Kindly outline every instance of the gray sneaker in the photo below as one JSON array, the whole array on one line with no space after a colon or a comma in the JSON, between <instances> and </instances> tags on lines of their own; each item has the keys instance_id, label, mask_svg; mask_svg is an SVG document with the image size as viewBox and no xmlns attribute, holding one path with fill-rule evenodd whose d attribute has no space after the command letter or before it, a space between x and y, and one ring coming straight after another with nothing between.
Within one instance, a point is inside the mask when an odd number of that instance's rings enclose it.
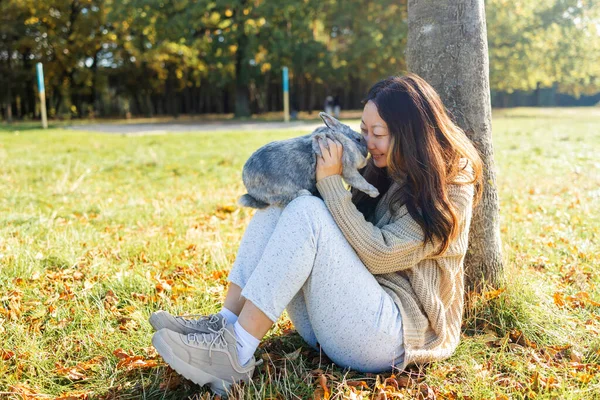
<instances>
[{"instance_id":1,"label":"gray sneaker","mask_svg":"<svg viewBox=\"0 0 600 400\"><path fill-rule=\"evenodd\" d=\"M257 364L254 357L244 366L240 365L237 352L237 339L233 329L233 325L225 323L221 329L207 334L201 334L195 333L184 335L163 328L152 336L152 344L167 364L184 377L201 386L208 384L214 393L225 396L234 382L248 382L251 378Z\"/></svg>"},{"instance_id":2,"label":"gray sneaker","mask_svg":"<svg viewBox=\"0 0 600 400\"><path fill-rule=\"evenodd\" d=\"M150 314L149 322L156 331L163 329L168 329L175 332L183 334L198 333L209 333L220 330L223 326L224 318L221 314L213 314L206 316L194 315L174 316L167 312L162 310ZM185 317L193 317L195 316L200 316L200 318L194 319Z\"/></svg>"}]
</instances>

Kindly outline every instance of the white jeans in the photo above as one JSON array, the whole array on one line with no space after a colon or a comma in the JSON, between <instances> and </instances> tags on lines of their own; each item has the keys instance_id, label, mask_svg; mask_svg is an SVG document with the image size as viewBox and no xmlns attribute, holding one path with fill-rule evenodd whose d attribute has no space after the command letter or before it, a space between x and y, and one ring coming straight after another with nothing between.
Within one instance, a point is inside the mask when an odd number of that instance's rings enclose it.
<instances>
[{"instance_id":1,"label":"white jeans","mask_svg":"<svg viewBox=\"0 0 600 400\"><path fill-rule=\"evenodd\" d=\"M376 372L389 371L393 365L401 364L404 352L401 315L396 305L363 264L343 235L322 200L313 196L303 196L294 200L284 209L273 207L256 211L243 236L235 262L229 276L229 281L243 288L242 296L253 303L272 320L276 321L286 307L291 319L298 332L308 344L316 348L317 342L327 356L339 366L351 368L363 372Z\"/></svg>"}]
</instances>

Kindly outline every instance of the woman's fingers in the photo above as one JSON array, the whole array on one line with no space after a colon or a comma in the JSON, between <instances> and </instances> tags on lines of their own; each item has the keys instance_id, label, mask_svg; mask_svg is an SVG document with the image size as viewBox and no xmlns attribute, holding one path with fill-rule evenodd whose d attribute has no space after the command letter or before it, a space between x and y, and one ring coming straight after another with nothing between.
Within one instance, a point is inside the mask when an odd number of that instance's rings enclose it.
<instances>
[{"instance_id":1,"label":"woman's fingers","mask_svg":"<svg viewBox=\"0 0 600 400\"><path fill-rule=\"evenodd\" d=\"M328 146L324 144L322 140L319 139L318 142L319 146L321 150L322 158L325 159L331 157L331 151L330 153L331 146Z\"/></svg>"},{"instance_id":2,"label":"woman's fingers","mask_svg":"<svg viewBox=\"0 0 600 400\"><path fill-rule=\"evenodd\" d=\"M318 140L319 146L321 150L322 156L323 161L329 161L333 160L336 161L341 159L343 149L341 143L338 141L327 138L327 143L325 143L321 140Z\"/></svg>"},{"instance_id":3,"label":"woman's fingers","mask_svg":"<svg viewBox=\"0 0 600 400\"><path fill-rule=\"evenodd\" d=\"M342 146L340 142L336 140L334 140L327 138L329 139L327 139L330 150L330 154L332 158L337 159L341 158L342 150Z\"/></svg>"},{"instance_id":4,"label":"woman's fingers","mask_svg":"<svg viewBox=\"0 0 600 400\"><path fill-rule=\"evenodd\" d=\"M327 142L319 140L318 144L322 153L322 157L317 158L316 173L316 180L318 181L326 177L337 174L341 174L343 169L341 160L342 156L342 145L336 140L332 140L328 138Z\"/></svg>"}]
</instances>

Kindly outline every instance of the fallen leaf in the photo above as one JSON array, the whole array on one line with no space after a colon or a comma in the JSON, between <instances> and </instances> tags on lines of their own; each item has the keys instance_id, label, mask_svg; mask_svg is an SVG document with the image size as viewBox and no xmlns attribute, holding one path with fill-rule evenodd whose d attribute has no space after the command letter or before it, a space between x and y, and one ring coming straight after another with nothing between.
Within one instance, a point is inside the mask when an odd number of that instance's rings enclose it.
<instances>
[{"instance_id":1,"label":"fallen leaf","mask_svg":"<svg viewBox=\"0 0 600 400\"><path fill-rule=\"evenodd\" d=\"M13 385L9 386L9 391L13 392L21 396L22 400L27 400L39 398L39 393L37 392L32 388L24 384L18 383Z\"/></svg>"},{"instance_id":2,"label":"fallen leaf","mask_svg":"<svg viewBox=\"0 0 600 400\"><path fill-rule=\"evenodd\" d=\"M490 300L499 297L506 289L505 287L494 290L485 292L484 291L483 295L486 300Z\"/></svg>"},{"instance_id":3,"label":"fallen leaf","mask_svg":"<svg viewBox=\"0 0 600 400\"><path fill-rule=\"evenodd\" d=\"M579 382L586 384L590 382L594 377L596 375L583 372L579 372L581 373L577 373L576 378Z\"/></svg>"},{"instance_id":4,"label":"fallen leaf","mask_svg":"<svg viewBox=\"0 0 600 400\"><path fill-rule=\"evenodd\" d=\"M66 377L72 380L80 380L88 378L82 373L76 370L78 369L75 368L71 368L64 374Z\"/></svg>"},{"instance_id":5,"label":"fallen leaf","mask_svg":"<svg viewBox=\"0 0 600 400\"><path fill-rule=\"evenodd\" d=\"M162 390L173 390L177 388L181 385L183 381L181 375L177 374L175 371L171 370L170 369L170 373L166 374L166 375L158 387Z\"/></svg>"},{"instance_id":6,"label":"fallen leaf","mask_svg":"<svg viewBox=\"0 0 600 400\"><path fill-rule=\"evenodd\" d=\"M432 388L428 385L424 383L421 383L419 387L419 391L422 399L427 400L434 400L437 398L435 393Z\"/></svg>"},{"instance_id":7,"label":"fallen leaf","mask_svg":"<svg viewBox=\"0 0 600 400\"><path fill-rule=\"evenodd\" d=\"M405 388L413 385L413 380L408 376L403 375L403 376L398 377L397 380L399 387Z\"/></svg>"},{"instance_id":8,"label":"fallen leaf","mask_svg":"<svg viewBox=\"0 0 600 400\"><path fill-rule=\"evenodd\" d=\"M325 375L324 374L320 374L318 378L318 382L320 386L323 390L324 394L324 398L325 400L329 399L330 395L329 388L328 390L327 383L327 379Z\"/></svg>"},{"instance_id":9,"label":"fallen leaf","mask_svg":"<svg viewBox=\"0 0 600 400\"><path fill-rule=\"evenodd\" d=\"M117 348L113 353L116 357L120 359L124 359L132 356L130 356L130 355L121 348Z\"/></svg>"},{"instance_id":10,"label":"fallen leaf","mask_svg":"<svg viewBox=\"0 0 600 400\"><path fill-rule=\"evenodd\" d=\"M70 392L66 394L64 394L58 397L54 398L54 400L79 400L81 399L85 400L90 398L90 394L94 393L91 391L87 391L89 392L80 392L82 393L76 392Z\"/></svg>"},{"instance_id":11,"label":"fallen leaf","mask_svg":"<svg viewBox=\"0 0 600 400\"><path fill-rule=\"evenodd\" d=\"M289 361L293 361L298 359L300 355L302 348L298 348L298 349L291 353L289 353L285 354L285 356Z\"/></svg>"},{"instance_id":12,"label":"fallen leaf","mask_svg":"<svg viewBox=\"0 0 600 400\"><path fill-rule=\"evenodd\" d=\"M14 357L15 355L15 353L11 351L2 349L0 349L0 358L5 361L6 361Z\"/></svg>"},{"instance_id":13,"label":"fallen leaf","mask_svg":"<svg viewBox=\"0 0 600 400\"><path fill-rule=\"evenodd\" d=\"M318 388L314 390L313 395L313 400L323 400L325 397L325 393L322 388Z\"/></svg>"},{"instance_id":14,"label":"fallen leaf","mask_svg":"<svg viewBox=\"0 0 600 400\"><path fill-rule=\"evenodd\" d=\"M571 350L570 355L570 360L573 362L581 363L583 358L583 357L580 353L575 350Z\"/></svg>"},{"instance_id":15,"label":"fallen leaf","mask_svg":"<svg viewBox=\"0 0 600 400\"><path fill-rule=\"evenodd\" d=\"M556 292L553 296L554 303L559 307L563 307L565 304L564 296L560 292Z\"/></svg>"},{"instance_id":16,"label":"fallen leaf","mask_svg":"<svg viewBox=\"0 0 600 400\"><path fill-rule=\"evenodd\" d=\"M158 364L158 360L147 360L142 357L144 356L133 356L126 358L122 359L117 365L117 369L125 368L128 371L135 369L143 369L156 367Z\"/></svg>"},{"instance_id":17,"label":"fallen leaf","mask_svg":"<svg viewBox=\"0 0 600 400\"><path fill-rule=\"evenodd\" d=\"M396 380L394 376L392 376L385 379L383 384L385 385L383 386L390 386L394 388L394 390L398 390L399 388L399 384L397 380Z\"/></svg>"}]
</instances>

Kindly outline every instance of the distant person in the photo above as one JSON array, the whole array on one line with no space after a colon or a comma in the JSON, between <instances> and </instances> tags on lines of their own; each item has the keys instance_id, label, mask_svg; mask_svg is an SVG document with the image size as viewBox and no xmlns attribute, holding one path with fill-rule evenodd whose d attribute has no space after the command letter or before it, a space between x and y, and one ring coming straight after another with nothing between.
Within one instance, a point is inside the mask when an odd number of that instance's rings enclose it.
<instances>
[{"instance_id":1,"label":"distant person","mask_svg":"<svg viewBox=\"0 0 600 400\"><path fill-rule=\"evenodd\" d=\"M286 309L298 333L310 347L322 350L337 366L367 373L381 373L445 359L453 354L459 343L464 302L464 258L466 254L473 207L480 196L482 185L482 162L476 149L462 130L452 122L435 90L416 74L383 79L372 87L366 97L360 128L370 154L362 175L382 193L376 199L356 190L348 191L342 179L342 145L331 140L320 144L322 154L316 161L317 188L322 198L307 195L296 198L284 208L272 206L256 211L245 231L228 279L230 283L221 312L198 319L190 319L160 311L153 313L149 321L156 330L151 342L169 366L199 385L210 384L212 391L222 393L235 382L251 380L256 364L254 353L263 337ZM286 164L272 166L285 169Z\"/></svg>"},{"instance_id":2,"label":"distant person","mask_svg":"<svg viewBox=\"0 0 600 400\"><path fill-rule=\"evenodd\" d=\"M324 111L328 114L333 115L333 112L334 100L332 96L327 96L324 105Z\"/></svg>"},{"instance_id":3,"label":"distant person","mask_svg":"<svg viewBox=\"0 0 600 400\"><path fill-rule=\"evenodd\" d=\"M338 119L340 118L341 106L340 100L340 96L338 95L336 95L333 100L333 108L334 116Z\"/></svg>"}]
</instances>

